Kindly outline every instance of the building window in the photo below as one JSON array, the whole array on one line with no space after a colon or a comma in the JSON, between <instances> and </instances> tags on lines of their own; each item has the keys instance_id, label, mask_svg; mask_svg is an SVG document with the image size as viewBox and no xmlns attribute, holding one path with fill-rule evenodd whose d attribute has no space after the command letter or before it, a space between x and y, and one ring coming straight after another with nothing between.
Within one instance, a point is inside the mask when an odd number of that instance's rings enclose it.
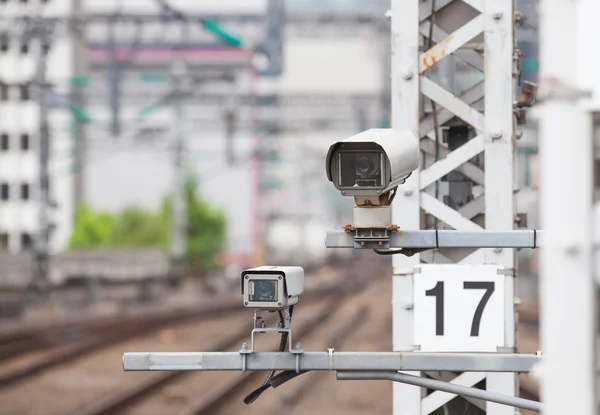
<instances>
[{"instance_id":1,"label":"building window","mask_svg":"<svg viewBox=\"0 0 600 415\"><path fill-rule=\"evenodd\" d=\"M0 51L5 52L7 52L9 48L9 37L7 33L4 33L0 34Z\"/></svg>"},{"instance_id":2,"label":"building window","mask_svg":"<svg viewBox=\"0 0 600 415\"><path fill-rule=\"evenodd\" d=\"M6 151L9 150L9 135L5 133L4 133L0 135L0 148L2 151Z\"/></svg>"},{"instance_id":3,"label":"building window","mask_svg":"<svg viewBox=\"0 0 600 415\"><path fill-rule=\"evenodd\" d=\"M7 101L9 97L8 98L9 92L9 88L8 84L4 83L5 82L0 82L0 100L5 101Z\"/></svg>"},{"instance_id":4,"label":"building window","mask_svg":"<svg viewBox=\"0 0 600 415\"><path fill-rule=\"evenodd\" d=\"M20 138L21 144L21 150L29 150L30 146L30 143L29 134L25 133L23 135L22 133Z\"/></svg>"},{"instance_id":5,"label":"building window","mask_svg":"<svg viewBox=\"0 0 600 415\"><path fill-rule=\"evenodd\" d=\"M8 200L9 198L9 186L7 183L4 183L0 184L0 199L3 200Z\"/></svg>"},{"instance_id":6,"label":"building window","mask_svg":"<svg viewBox=\"0 0 600 415\"><path fill-rule=\"evenodd\" d=\"M26 43L22 43L20 47L20 53L23 54L27 54L29 51L29 45Z\"/></svg>"},{"instance_id":7,"label":"building window","mask_svg":"<svg viewBox=\"0 0 600 415\"><path fill-rule=\"evenodd\" d=\"M50 46L50 44L48 43L42 43L41 46L43 55L47 56L49 52Z\"/></svg>"},{"instance_id":8,"label":"building window","mask_svg":"<svg viewBox=\"0 0 600 415\"><path fill-rule=\"evenodd\" d=\"M22 233L21 236L21 249L28 249L32 247L32 239L30 234L28 233Z\"/></svg>"},{"instance_id":9,"label":"building window","mask_svg":"<svg viewBox=\"0 0 600 415\"><path fill-rule=\"evenodd\" d=\"M24 183L26 184L21 184L21 200L29 200L30 194L30 188L29 184L28 184Z\"/></svg>"},{"instance_id":10,"label":"building window","mask_svg":"<svg viewBox=\"0 0 600 415\"><path fill-rule=\"evenodd\" d=\"M19 86L20 98L22 101L26 101L29 100L29 83L25 83L20 85Z\"/></svg>"},{"instance_id":11,"label":"building window","mask_svg":"<svg viewBox=\"0 0 600 415\"><path fill-rule=\"evenodd\" d=\"M0 233L0 250L6 250L8 249L9 241L9 237L8 233Z\"/></svg>"}]
</instances>

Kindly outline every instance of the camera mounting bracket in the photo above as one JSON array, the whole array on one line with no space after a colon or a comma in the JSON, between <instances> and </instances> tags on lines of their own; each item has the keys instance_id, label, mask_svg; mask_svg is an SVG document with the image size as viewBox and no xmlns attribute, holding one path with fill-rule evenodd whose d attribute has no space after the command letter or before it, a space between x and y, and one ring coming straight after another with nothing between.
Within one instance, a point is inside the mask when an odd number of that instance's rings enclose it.
<instances>
[{"instance_id":1,"label":"camera mounting bracket","mask_svg":"<svg viewBox=\"0 0 600 415\"><path fill-rule=\"evenodd\" d=\"M256 333L288 333L288 344L290 352L294 350L292 346L291 316L288 308L280 310L283 315L283 326L280 321L277 328L273 327L266 327L265 319L262 316L262 312L267 311L271 313L276 310L265 310L259 309L255 310L253 320L253 329L251 333L251 345L249 350L246 343L243 344L247 346L242 348L247 353L252 353L255 349L255 337Z\"/></svg>"},{"instance_id":2,"label":"camera mounting bracket","mask_svg":"<svg viewBox=\"0 0 600 415\"><path fill-rule=\"evenodd\" d=\"M242 358L242 372L245 373L247 368L247 356L255 352L255 337L256 333L265 333L269 332L274 333L287 333L288 337L288 347L290 353L296 356L296 372L299 373L300 369L300 357L304 352L299 344L294 348L292 344L291 315L288 308L279 311L283 314L283 325L280 320L277 328L268 328L264 319L260 313L264 311L274 312L274 310L255 310L253 319L254 323L254 327L251 333L251 344L249 349L247 343L243 343L242 347L239 352Z\"/></svg>"}]
</instances>

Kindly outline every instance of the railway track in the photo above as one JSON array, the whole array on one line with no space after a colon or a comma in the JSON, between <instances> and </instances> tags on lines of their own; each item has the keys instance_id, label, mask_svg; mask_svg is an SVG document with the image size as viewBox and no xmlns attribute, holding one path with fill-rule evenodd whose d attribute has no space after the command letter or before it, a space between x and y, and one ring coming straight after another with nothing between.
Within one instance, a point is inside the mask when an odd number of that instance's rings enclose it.
<instances>
[{"instance_id":1,"label":"railway track","mask_svg":"<svg viewBox=\"0 0 600 415\"><path fill-rule=\"evenodd\" d=\"M26 389L37 383L47 382L44 378L62 376L61 372L68 372L80 362L92 360L90 356L108 354L103 349L118 350L119 356L123 351L141 349L134 345L138 338L160 332L159 337L170 331L190 332L194 324L213 325L220 334L201 346L205 350L218 350L241 345L241 334L223 335L223 329L219 330L219 321L225 326L231 325L230 333L241 333L247 337L251 328L251 318L239 303L239 296L233 296L230 300L216 299L201 309L172 311L170 315L139 316L121 321L107 319L93 324L81 322L53 326L43 332L23 332L12 338L5 336L0 337L0 358L4 359L0 375L0 400L10 399L15 394L27 394ZM165 375L164 379L145 376L142 382L129 382L112 393L101 393L102 397L82 400L74 409L53 411L49 407L39 413L74 413L78 414L117 413L158 388L172 382L167 376L172 372L162 372L157 375ZM307 291L302 299L303 306L324 301L331 304L361 289L368 280L353 284L327 283L318 288ZM348 279L348 274L355 264L349 264L348 269L341 271L342 276ZM10 413L36 413L35 407L30 409ZM322 315L312 324L318 326L317 320L324 320ZM70 332L70 337L56 334ZM180 329L170 328L176 322ZM120 359L112 361L108 364L120 363ZM295 336L302 334L296 327ZM126 374L128 379L133 379L131 374ZM220 302L221 307L213 307ZM29 404L23 400L24 407ZM347 289L340 289L341 284ZM188 351L195 348L186 347ZM238 328L249 326L243 330ZM126 346L128 340L131 346ZM18 344L24 347L20 350Z\"/></svg>"},{"instance_id":2,"label":"railway track","mask_svg":"<svg viewBox=\"0 0 600 415\"><path fill-rule=\"evenodd\" d=\"M148 413L147 409L135 406L154 395L160 389L164 389L183 378L191 376L185 372L160 372L150 377L147 381L132 386L84 407L77 411L74 415L101 415L127 413ZM346 277L351 284L337 285L335 289L328 292L325 304L314 304L320 299L307 297L303 294L302 300L303 314L308 306L318 309L305 318L296 318L297 322L293 326L293 339L303 338L328 322L331 317L349 297L361 291L373 279L369 278L357 278L361 273L361 269L353 269L351 278ZM214 414L231 400L235 394L248 384L259 380L261 372L250 372L245 375L237 374L224 374L224 379L210 389L208 393L203 393L201 397L193 400L178 411L169 408L168 412L180 415L205 414ZM203 350L225 351L233 349L239 349L243 341L247 340L251 327L250 325L247 331L234 331L224 337L209 343ZM355 314L351 319L354 324L358 318ZM252 320L250 314L246 312L248 321ZM275 343L271 343L271 349L276 348ZM338 337L343 334L338 332L334 335ZM360 312L364 313L365 309L360 308ZM348 323L341 325L346 328ZM206 374L199 375L207 378Z\"/></svg>"},{"instance_id":3,"label":"railway track","mask_svg":"<svg viewBox=\"0 0 600 415\"><path fill-rule=\"evenodd\" d=\"M158 311L125 318L110 317L98 320L87 320L51 325L40 330L26 329L11 335L6 334L0 337L0 361L4 363L0 369L0 389L37 374L54 366L66 363L87 354L119 342L134 338L170 325L206 318L210 318L243 311L237 295L226 295L202 301L202 305L190 308ZM306 300L326 296L336 290L335 284L329 284L316 289L308 290L305 295Z\"/></svg>"}]
</instances>

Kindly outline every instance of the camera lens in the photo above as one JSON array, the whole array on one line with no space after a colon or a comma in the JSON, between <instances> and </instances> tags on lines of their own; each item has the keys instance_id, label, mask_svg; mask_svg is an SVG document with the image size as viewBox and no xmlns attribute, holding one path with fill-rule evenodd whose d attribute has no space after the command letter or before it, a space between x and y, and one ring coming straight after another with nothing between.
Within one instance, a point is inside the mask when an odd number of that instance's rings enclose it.
<instances>
[{"instance_id":1,"label":"camera lens","mask_svg":"<svg viewBox=\"0 0 600 415\"><path fill-rule=\"evenodd\" d=\"M369 160L366 156L362 156L358 158L357 163L357 167L360 171L364 172L368 172L370 169L371 165Z\"/></svg>"},{"instance_id":2,"label":"camera lens","mask_svg":"<svg viewBox=\"0 0 600 415\"><path fill-rule=\"evenodd\" d=\"M277 301L277 281L269 280L258 280L253 282L253 292L252 296L251 301L264 302L272 302Z\"/></svg>"},{"instance_id":3,"label":"camera lens","mask_svg":"<svg viewBox=\"0 0 600 415\"><path fill-rule=\"evenodd\" d=\"M379 159L377 154L362 154L356 156L356 173L359 177L364 178L370 178L374 175L378 173L379 169Z\"/></svg>"}]
</instances>

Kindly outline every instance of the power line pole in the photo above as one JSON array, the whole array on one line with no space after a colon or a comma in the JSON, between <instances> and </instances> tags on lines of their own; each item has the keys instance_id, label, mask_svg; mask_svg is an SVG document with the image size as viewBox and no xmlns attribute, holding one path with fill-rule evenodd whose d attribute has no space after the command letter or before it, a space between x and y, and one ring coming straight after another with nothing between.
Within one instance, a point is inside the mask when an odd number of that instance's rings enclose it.
<instances>
[{"instance_id":1,"label":"power line pole","mask_svg":"<svg viewBox=\"0 0 600 415\"><path fill-rule=\"evenodd\" d=\"M171 70L172 78L173 106L175 118L175 131L173 167L174 183L174 193L172 203L172 233L170 250L171 256L171 277L175 283L183 278L186 266L187 204L187 200L185 192L185 170L184 155L186 146L183 128L183 112L182 103L187 69L184 62L179 61L174 63Z\"/></svg>"},{"instance_id":2,"label":"power line pole","mask_svg":"<svg viewBox=\"0 0 600 415\"><path fill-rule=\"evenodd\" d=\"M35 243L36 264L34 280L34 285L39 289L43 291L48 282L49 266L49 250L50 234L49 211L50 204L49 189L49 171L48 167L49 161L50 143L48 113L49 86L47 79L47 59L46 52L40 43L38 58L36 79L38 86L39 128L39 188L38 195L39 199L38 224L38 234ZM40 34L38 39L42 40L43 34Z\"/></svg>"}]
</instances>

